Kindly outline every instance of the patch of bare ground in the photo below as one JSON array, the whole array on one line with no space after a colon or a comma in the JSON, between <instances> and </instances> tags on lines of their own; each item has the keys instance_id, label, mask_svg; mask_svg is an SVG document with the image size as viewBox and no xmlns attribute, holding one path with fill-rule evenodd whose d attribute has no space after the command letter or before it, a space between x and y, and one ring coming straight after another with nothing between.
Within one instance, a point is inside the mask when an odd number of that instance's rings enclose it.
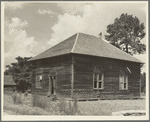
<instances>
[{"instance_id":1,"label":"patch of bare ground","mask_svg":"<svg viewBox=\"0 0 150 122\"><path fill-rule=\"evenodd\" d=\"M94 101L80 102L79 106L80 110L83 114L84 115L97 115L106 116L110 116L113 114L111 113L116 111L131 110L143 110L147 109L145 107L146 103L145 99L140 99L136 100L104 100Z\"/></svg>"}]
</instances>

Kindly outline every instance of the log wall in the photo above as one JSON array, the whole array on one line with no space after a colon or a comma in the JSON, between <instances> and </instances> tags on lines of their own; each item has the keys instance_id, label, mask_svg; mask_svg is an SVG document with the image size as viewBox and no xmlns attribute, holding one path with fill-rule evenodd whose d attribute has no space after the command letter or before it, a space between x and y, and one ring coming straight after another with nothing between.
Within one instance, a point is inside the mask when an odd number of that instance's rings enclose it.
<instances>
[{"instance_id":1,"label":"log wall","mask_svg":"<svg viewBox=\"0 0 150 122\"><path fill-rule=\"evenodd\" d=\"M75 54L71 54L67 55L59 56L56 57L34 61L33 64L35 65L35 69L33 70L32 77L32 91L33 93L37 93L43 95L47 95L49 91L49 74L50 70L55 70L57 74L56 85L56 96L59 97L72 97L74 96L82 98L100 98L107 99L107 97L111 99L114 99L132 96L139 96L140 94L140 65L141 64L132 62L117 60L113 59L90 56ZM104 73L104 89L93 89L93 71L96 66L97 66L101 67ZM132 74L128 74L128 90L119 90L119 70L127 67L131 70ZM36 76L36 70L38 69L41 68L42 70L43 79L42 84L42 89L35 88Z\"/></svg>"},{"instance_id":2,"label":"log wall","mask_svg":"<svg viewBox=\"0 0 150 122\"><path fill-rule=\"evenodd\" d=\"M140 64L138 63L129 62L125 61L118 60L106 58L95 57L82 55L76 55L78 54L74 55L74 82L73 86L74 90L74 96L80 97L95 98L102 97L106 97L108 96L114 98L115 96L115 99L118 98L133 96L139 96L140 94L140 82L139 84L140 78ZM93 89L93 71L95 66L99 66L103 69L104 75L104 89ZM132 72L131 74L128 74L128 90L119 90L119 73L120 69L126 68L124 67L129 67Z\"/></svg>"},{"instance_id":3,"label":"log wall","mask_svg":"<svg viewBox=\"0 0 150 122\"><path fill-rule=\"evenodd\" d=\"M35 62L32 62L35 64L36 68L33 70L32 75L32 91L33 93L37 93L41 95L47 96L47 95L49 92L49 74L50 70L55 70L57 74L56 79L56 97L70 97L71 93L71 66L72 62L70 54L65 56L54 57L52 58L39 60ZM35 87L36 79L36 70L41 68L42 72L43 70L42 77L43 77L42 84L42 89L37 88Z\"/></svg>"}]
</instances>

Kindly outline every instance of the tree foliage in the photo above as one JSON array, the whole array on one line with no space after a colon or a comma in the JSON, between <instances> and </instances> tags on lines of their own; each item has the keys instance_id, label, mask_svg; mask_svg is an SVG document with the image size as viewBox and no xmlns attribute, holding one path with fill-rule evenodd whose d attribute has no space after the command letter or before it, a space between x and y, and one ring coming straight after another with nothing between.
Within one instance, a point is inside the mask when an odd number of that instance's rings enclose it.
<instances>
[{"instance_id":1,"label":"tree foliage","mask_svg":"<svg viewBox=\"0 0 150 122\"><path fill-rule=\"evenodd\" d=\"M109 44L111 44L124 51L130 54L141 54L145 52L146 51L146 47L145 44L142 44L141 41L145 36L145 31L144 33L145 26L144 28L144 23L140 23L140 20L135 16L136 17L131 16L133 15L121 14L120 18L116 18L113 24L108 25L106 30L108 34L109 35L105 35L105 39L111 43Z\"/></svg>"},{"instance_id":2,"label":"tree foliage","mask_svg":"<svg viewBox=\"0 0 150 122\"><path fill-rule=\"evenodd\" d=\"M25 57L23 58L19 56L15 58L18 61L15 63L11 63L11 65L6 65L6 69L4 73L6 75L12 75L15 82L16 82L17 86L17 88L18 90L23 92L28 89L29 86L30 88L31 82L31 73L33 66L30 62L27 61L32 57Z\"/></svg>"}]
</instances>

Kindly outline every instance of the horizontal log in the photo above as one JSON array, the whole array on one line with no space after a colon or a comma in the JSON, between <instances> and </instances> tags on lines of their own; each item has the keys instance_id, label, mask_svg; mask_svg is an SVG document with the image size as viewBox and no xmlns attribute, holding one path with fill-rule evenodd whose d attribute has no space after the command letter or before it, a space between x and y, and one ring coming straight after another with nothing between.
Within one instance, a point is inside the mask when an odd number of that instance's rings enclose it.
<instances>
[{"instance_id":1,"label":"horizontal log","mask_svg":"<svg viewBox=\"0 0 150 122\"><path fill-rule=\"evenodd\" d=\"M92 86L88 85L76 85L74 84L73 88L76 89L93 89L93 84Z\"/></svg>"},{"instance_id":2,"label":"horizontal log","mask_svg":"<svg viewBox=\"0 0 150 122\"><path fill-rule=\"evenodd\" d=\"M89 62L89 63L93 62L93 59L90 58L86 56L75 55L74 57L74 61L77 62L77 61L80 62L87 62L85 63Z\"/></svg>"}]
</instances>

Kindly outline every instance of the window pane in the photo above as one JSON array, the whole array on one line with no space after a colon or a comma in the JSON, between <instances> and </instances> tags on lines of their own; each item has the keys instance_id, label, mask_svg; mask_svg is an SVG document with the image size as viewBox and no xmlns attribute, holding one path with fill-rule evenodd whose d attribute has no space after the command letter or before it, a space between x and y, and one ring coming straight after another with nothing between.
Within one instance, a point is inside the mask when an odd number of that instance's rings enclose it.
<instances>
[{"instance_id":1,"label":"window pane","mask_svg":"<svg viewBox=\"0 0 150 122\"><path fill-rule=\"evenodd\" d=\"M124 89L126 89L126 83L124 83Z\"/></svg>"},{"instance_id":2,"label":"window pane","mask_svg":"<svg viewBox=\"0 0 150 122\"><path fill-rule=\"evenodd\" d=\"M102 88L102 82L99 82L99 88Z\"/></svg>"},{"instance_id":3,"label":"window pane","mask_svg":"<svg viewBox=\"0 0 150 122\"><path fill-rule=\"evenodd\" d=\"M128 76L126 74L126 78L125 82L128 82Z\"/></svg>"},{"instance_id":4,"label":"window pane","mask_svg":"<svg viewBox=\"0 0 150 122\"><path fill-rule=\"evenodd\" d=\"M42 80L42 75L39 75L39 79Z\"/></svg>"},{"instance_id":5,"label":"window pane","mask_svg":"<svg viewBox=\"0 0 150 122\"><path fill-rule=\"evenodd\" d=\"M123 83L121 81L119 85L121 90L122 89L125 87L123 87Z\"/></svg>"},{"instance_id":6,"label":"window pane","mask_svg":"<svg viewBox=\"0 0 150 122\"><path fill-rule=\"evenodd\" d=\"M124 82L124 76L120 75L119 78L120 82Z\"/></svg>"},{"instance_id":7,"label":"window pane","mask_svg":"<svg viewBox=\"0 0 150 122\"><path fill-rule=\"evenodd\" d=\"M95 74L97 75L96 78L97 76L97 81L99 81L99 74Z\"/></svg>"},{"instance_id":8,"label":"window pane","mask_svg":"<svg viewBox=\"0 0 150 122\"><path fill-rule=\"evenodd\" d=\"M38 75L36 75L36 87L38 87Z\"/></svg>"},{"instance_id":9,"label":"window pane","mask_svg":"<svg viewBox=\"0 0 150 122\"><path fill-rule=\"evenodd\" d=\"M102 74L99 74L99 80L102 80Z\"/></svg>"},{"instance_id":10,"label":"window pane","mask_svg":"<svg viewBox=\"0 0 150 122\"><path fill-rule=\"evenodd\" d=\"M94 88L97 88L97 81L94 81Z\"/></svg>"},{"instance_id":11,"label":"window pane","mask_svg":"<svg viewBox=\"0 0 150 122\"><path fill-rule=\"evenodd\" d=\"M42 87L42 80L40 80L39 85L39 87Z\"/></svg>"},{"instance_id":12,"label":"window pane","mask_svg":"<svg viewBox=\"0 0 150 122\"><path fill-rule=\"evenodd\" d=\"M50 78L51 82L53 79L51 75Z\"/></svg>"},{"instance_id":13,"label":"window pane","mask_svg":"<svg viewBox=\"0 0 150 122\"><path fill-rule=\"evenodd\" d=\"M36 81L38 81L38 75L36 75Z\"/></svg>"},{"instance_id":14,"label":"window pane","mask_svg":"<svg viewBox=\"0 0 150 122\"><path fill-rule=\"evenodd\" d=\"M94 81L98 80L97 79L97 74L94 74Z\"/></svg>"},{"instance_id":15,"label":"window pane","mask_svg":"<svg viewBox=\"0 0 150 122\"><path fill-rule=\"evenodd\" d=\"M36 88L38 88L42 87L42 75L36 75Z\"/></svg>"}]
</instances>

